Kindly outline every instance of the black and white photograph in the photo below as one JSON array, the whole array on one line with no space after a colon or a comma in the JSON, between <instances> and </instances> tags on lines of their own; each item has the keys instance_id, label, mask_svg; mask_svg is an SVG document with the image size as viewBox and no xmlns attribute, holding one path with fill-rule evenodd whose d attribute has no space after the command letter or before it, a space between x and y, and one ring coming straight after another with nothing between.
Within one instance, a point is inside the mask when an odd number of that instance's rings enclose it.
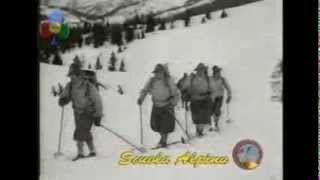
<instances>
[{"instance_id":1,"label":"black and white photograph","mask_svg":"<svg viewBox=\"0 0 320 180\"><path fill-rule=\"evenodd\" d=\"M39 4L37 37L39 70L40 180L124 180L131 179L150 180L186 180L205 179L228 180L283 180L282 160L283 156L283 124L282 71L283 67L282 30L282 1L278 0L41 0Z\"/></svg>"}]
</instances>

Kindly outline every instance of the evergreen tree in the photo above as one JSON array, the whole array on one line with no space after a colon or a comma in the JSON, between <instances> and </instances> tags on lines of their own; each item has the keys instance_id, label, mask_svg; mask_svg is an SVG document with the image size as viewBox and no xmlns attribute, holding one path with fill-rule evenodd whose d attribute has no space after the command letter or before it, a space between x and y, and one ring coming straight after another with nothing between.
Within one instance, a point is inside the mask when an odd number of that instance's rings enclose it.
<instances>
[{"instance_id":1,"label":"evergreen tree","mask_svg":"<svg viewBox=\"0 0 320 180\"><path fill-rule=\"evenodd\" d=\"M76 28L72 28L70 32L70 35L67 41L68 41L67 43L68 49L69 49L75 48L75 45L77 41L77 30Z\"/></svg>"},{"instance_id":2,"label":"evergreen tree","mask_svg":"<svg viewBox=\"0 0 320 180\"><path fill-rule=\"evenodd\" d=\"M123 72L127 72L126 71L124 60L121 61L121 62L119 71Z\"/></svg>"},{"instance_id":3,"label":"evergreen tree","mask_svg":"<svg viewBox=\"0 0 320 180\"><path fill-rule=\"evenodd\" d=\"M85 22L84 25L84 34L90 33L91 31L91 24L87 22Z\"/></svg>"},{"instance_id":4,"label":"evergreen tree","mask_svg":"<svg viewBox=\"0 0 320 180\"><path fill-rule=\"evenodd\" d=\"M106 38L105 33L105 31L102 25L101 24L97 24L95 27L94 34L95 35L94 38L94 43L96 47L102 46Z\"/></svg>"},{"instance_id":5,"label":"evergreen tree","mask_svg":"<svg viewBox=\"0 0 320 180\"><path fill-rule=\"evenodd\" d=\"M110 32L109 28L110 26L107 21L107 25L106 23L102 28L104 29L102 29L104 38L104 41L109 41L109 36L110 33L109 30Z\"/></svg>"},{"instance_id":6,"label":"evergreen tree","mask_svg":"<svg viewBox=\"0 0 320 180\"><path fill-rule=\"evenodd\" d=\"M98 57L95 65L95 69L97 70L101 70L103 67L100 61L100 57Z\"/></svg>"},{"instance_id":7,"label":"evergreen tree","mask_svg":"<svg viewBox=\"0 0 320 180\"><path fill-rule=\"evenodd\" d=\"M202 17L201 22L201 24L204 24L206 21L206 17Z\"/></svg>"},{"instance_id":8,"label":"evergreen tree","mask_svg":"<svg viewBox=\"0 0 320 180\"><path fill-rule=\"evenodd\" d=\"M76 55L73 60L73 63L77 64L79 67L82 67L82 64L78 55Z\"/></svg>"},{"instance_id":9,"label":"evergreen tree","mask_svg":"<svg viewBox=\"0 0 320 180\"><path fill-rule=\"evenodd\" d=\"M190 12L187 10L186 12L184 21L185 27L189 27L190 25Z\"/></svg>"},{"instance_id":10,"label":"evergreen tree","mask_svg":"<svg viewBox=\"0 0 320 180\"><path fill-rule=\"evenodd\" d=\"M166 30L166 27L164 19L163 21L162 19L160 25L159 30Z\"/></svg>"},{"instance_id":11,"label":"evergreen tree","mask_svg":"<svg viewBox=\"0 0 320 180\"><path fill-rule=\"evenodd\" d=\"M54 59L52 63L52 64L57 65L63 65L63 62L59 54L57 52L54 57Z\"/></svg>"},{"instance_id":12,"label":"evergreen tree","mask_svg":"<svg viewBox=\"0 0 320 180\"><path fill-rule=\"evenodd\" d=\"M133 23L137 25L137 24L141 24L142 22L142 21L139 15L137 13L134 18Z\"/></svg>"},{"instance_id":13,"label":"evergreen tree","mask_svg":"<svg viewBox=\"0 0 320 180\"><path fill-rule=\"evenodd\" d=\"M223 9L221 14L220 18L226 18L228 15L225 10L226 9Z\"/></svg>"},{"instance_id":14,"label":"evergreen tree","mask_svg":"<svg viewBox=\"0 0 320 180\"><path fill-rule=\"evenodd\" d=\"M100 43L99 43L101 36L99 33L99 29L98 24L94 24L93 27L92 31L93 29L93 43L95 48L97 48L98 47Z\"/></svg>"},{"instance_id":15,"label":"evergreen tree","mask_svg":"<svg viewBox=\"0 0 320 180\"><path fill-rule=\"evenodd\" d=\"M210 20L212 17L211 18L211 13L212 12L208 11L206 13L206 19Z\"/></svg>"},{"instance_id":16,"label":"evergreen tree","mask_svg":"<svg viewBox=\"0 0 320 180\"><path fill-rule=\"evenodd\" d=\"M129 23L125 23L124 26L124 31L126 32L125 35L126 35L125 38L127 42L131 42L133 40L134 34L133 26L128 24Z\"/></svg>"},{"instance_id":17,"label":"evergreen tree","mask_svg":"<svg viewBox=\"0 0 320 180\"><path fill-rule=\"evenodd\" d=\"M123 36L122 38L123 32L122 34L123 29L122 25L118 24L117 25L113 25L111 28L111 43L114 44L118 45L119 46L123 45L123 38L122 40Z\"/></svg>"},{"instance_id":18,"label":"evergreen tree","mask_svg":"<svg viewBox=\"0 0 320 180\"><path fill-rule=\"evenodd\" d=\"M117 59L116 59L114 51L113 53L112 51L111 55L108 69L111 71L115 71L115 67Z\"/></svg>"},{"instance_id":19,"label":"evergreen tree","mask_svg":"<svg viewBox=\"0 0 320 180\"><path fill-rule=\"evenodd\" d=\"M141 36L142 34L141 38L144 39L145 39L145 30L146 32L145 26L147 25L143 24L141 28Z\"/></svg>"},{"instance_id":20,"label":"evergreen tree","mask_svg":"<svg viewBox=\"0 0 320 180\"><path fill-rule=\"evenodd\" d=\"M155 29L155 24L156 26L155 20L152 13L150 13L147 18L147 22L145 23L147 23L146 32L148 33L149 32L153 32Z\"/></svg>"},{"instance_id":21,"label":"evergreen tree","mask_svg":"<svg viewBox=\"0 0 320 180\"><path fill-rule=\"evenodd\" d=\"M89 36L85 38L85 45L90 45L92 42L93 38Z\"/></svg>"},{"instance_id":22,"label":"evergreen tree","mask_svg":"<svg viewBox=\"0 0 320 180\"><path fill-rule=\"evenodd\" d=\"M116 52L121 53L123 51L121 46L118 46L118 51Z\"/></svg>"}]
</instances>

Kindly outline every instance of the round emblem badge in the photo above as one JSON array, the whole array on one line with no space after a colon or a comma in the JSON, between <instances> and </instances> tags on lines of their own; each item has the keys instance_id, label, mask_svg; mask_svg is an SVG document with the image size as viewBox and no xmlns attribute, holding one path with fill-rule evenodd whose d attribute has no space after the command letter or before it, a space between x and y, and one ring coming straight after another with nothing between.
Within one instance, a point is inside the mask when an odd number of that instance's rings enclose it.
<instances>
[{"instance_id":1,"label":"round emblem badge","mask_svg":"<svg viewBox=\"0 0 320 180\"><path fill-rule=\"evenodd\" d=\"M252 170L258 167L261 163L262 158L263 154L261 146L255 141L253 140L245 139L247 140L243 140L237 143L233 149L233 159L236 165L241 168L247 170Z\"/></svg>"}]
</instances>

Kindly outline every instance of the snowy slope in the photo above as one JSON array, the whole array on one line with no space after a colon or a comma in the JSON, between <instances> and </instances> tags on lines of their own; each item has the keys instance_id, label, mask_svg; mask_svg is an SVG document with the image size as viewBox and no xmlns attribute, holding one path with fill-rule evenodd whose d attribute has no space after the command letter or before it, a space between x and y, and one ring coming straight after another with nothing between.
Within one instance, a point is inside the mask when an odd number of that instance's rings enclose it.
<instances>
[{"instance_id":1,"label":"snowy slope","mask_svg":"<svg viewBox=\"0 0 320 180\"><path fill-rule=\"evenodd\" d=\"M173 156L187 150L199 152L208 152L219 155L229 155L230 163L225 166L203 166L196 168L180 166L162 166L156 167L150 166L122 167L117 165L118 158L120 153L131 148L100 128L93 129L99 157L85 160L74 163L66 160L54 160L53 155L57 147L60 116L61 109L57 105L57 99L49 94L51 86L61 82L65 84L68 80L66 76L67 66L63 67L44 64L40 65L40 102L41 164L42 180L85 180L89 179L98 180L110 179L114 180L135 179L146 179L161 180L165 179L192 180L200 178L226 180L236 179L243 180L282 180L282 105L270 101L271 90L269 84L270 75L278 59L282 57L281 20L281 2L276 0L267 0L228 10L229 17L225 19L217 19L218 14L214 14L214 20L202 25L179 29L156 32L145 39L134 41L128 48L125 55L129 72L124 73L103 71L98 72L98 79L110 87L107 91L101 89L101 95L103 99L105 116L103 120L104 124L116 130L135 142L139 143L139 110L136 104L138 93L150 74L155 64L159 62L167 62L174 78L179 78L183 72L190 72L195 66L200 61L210 65L221 65L223 69L223 75L228 79L233 91L233 99L230 105L230 116L234 120L233 124L228 125L223 122L222 126L223 130L220 135L213 133L202 139L196 141L191 145L178 145L168 150L162 151ZM232 161L232 148L239 140L247 138L253 139L259 142L263 149L264 155L261 166L253 171L245 171L237 167ZM68 158L74 156L76 152L75 145L72 139L72 132L74 128L72 110L70 105L65 109L62 151ZM157 143L159 136L150 130L149 121L151 103L148 97L143 106L144 134L145 144L149 147ZM103 53L105 57L102 63L106 63L111 50L107 49L94 50L87 48L76 53L83 53L87 51L93 62L93 56ZM175 132L170 136L170 140L178 139L182 134L177 125ZM125 95L120 95L115 91L118 84L125 86ZM177 107L177 118L184 123L184 112ZM69 64L73 56L70 54L65 56L65 64ZM192 129L194 132L194 126L190 123Z\"/></svg>"}]
</instances>

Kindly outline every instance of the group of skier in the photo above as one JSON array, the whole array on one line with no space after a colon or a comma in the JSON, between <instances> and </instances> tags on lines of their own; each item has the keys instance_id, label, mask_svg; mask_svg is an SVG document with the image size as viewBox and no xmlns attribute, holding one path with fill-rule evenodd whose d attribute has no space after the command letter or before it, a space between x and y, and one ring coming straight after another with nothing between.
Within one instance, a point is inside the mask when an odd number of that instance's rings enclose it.
<instances>
[{"instance_id":1,"label":"group of skier","mask_svg":"<svg viewBox=\"0 0 320 180\"><path fill-rule=\"evenodd\" d=\"M221 76L221 68L217 66L212 67L213 73L212 77L208 75L208 67L200 62L195 69L196 73L186 74L176 84L171 77L167 66L162 64L157 64L152 72L154 75L147 82L141 91L137 102L140 107L148 94L151 94L153 105L151 115L151 129L160 134L160 140L158 144L159 147L167 147L168 134L174 132L176 119L175 114L175 107L181 98L182 102L187 110L191 109L192 120L196 127L196 136L201 138L204 134L204 129L205 125L211 125L211 116L214 120L215 129L211 126L209 130L215 130L219 131L219 120L221 113L221 107L223 103L225 91L226 89L226 103L229 103L231 99L231 90L225 78ZM78 152L77 156L73 159L74 161L85 157L92 157L96 156L95 148L91 131L92 125L101 126L101 119L103 115L102 110L102 101L99 92L98 86L101 85L97 81L95 73L91 70L82 68L80 62L73 62L70 66L68 74L71 80L65 87L59 97L59 105L63 107L71 101L74 112L75 128L73 138L76 142ZM86 142L90 151L89 155L84 155L83 147Z\"/></svg>"},{"instance_id":2,"label":"group of skier","mask_svg":"<svg viewBox=\"0 0 320 180\"><path fill-rule=\"evenodd\" d=\"M223 102L225 91L226 89L226 103L231 102L231 89L225 78L221 76L221 68L217 66L213 66L213 76L208 76L208 67L202 63L199 63L195 69L196 73L186 74L179 80L177 84L174 83L166 66L162 64L157 64L153 72L154 76L149 79L144 87L141 91L140 96L138 99L138 105L141 105L145 97L149 93L152 97L153 105L151 115L151 126L152 130L159 133L161 137L158 146L163 147L167 147L167 138L169 133L173 132L175 126L176 116L175 118L174 107L178 104L180 93L182 102L186 110L191 110L192 120L196 127L196 133L197 137L202 137L204 134L204 129L205 125L210 125L210 131L214 130L219 131L219 120L221 113L221 109ZM215 127L211 127L211 117L213 117Z\"/></svg>"}]
</instances>

